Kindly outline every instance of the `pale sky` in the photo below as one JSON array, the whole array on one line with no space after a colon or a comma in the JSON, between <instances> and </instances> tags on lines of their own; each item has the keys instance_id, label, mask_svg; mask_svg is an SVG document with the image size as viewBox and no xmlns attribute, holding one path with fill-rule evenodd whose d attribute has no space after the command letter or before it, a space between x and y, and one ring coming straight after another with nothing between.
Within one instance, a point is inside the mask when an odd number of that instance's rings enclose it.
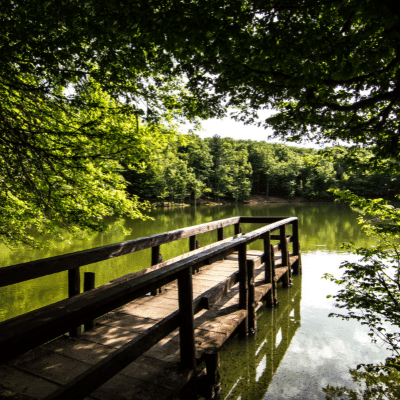
<instances>
[{"instance_id":1,"label":"pale sky","mask_svg":"<svg viewBox=\"0 0 400 400\"><path fill-rule=\"evenodd\" d=\"M262 141L273 143L283 143L291 146L306 147L311 147L317 149L322 147L312 143L302 143L287 142L277 139L272 139L267 136L272 133L272 129L268 128L267 130L261 127L257 127L253 125L246 125L241 122L237 122L227 117L222 119L213 119L202 121L201 125L202 125L203 130L194 132L202 138L211 137L215 135L218 135L222 137L230 137L236 140L241 139L245 140ZM182 126L180 131L185 134L190 127L189 127Z\"/></svg>"}]
</instances>

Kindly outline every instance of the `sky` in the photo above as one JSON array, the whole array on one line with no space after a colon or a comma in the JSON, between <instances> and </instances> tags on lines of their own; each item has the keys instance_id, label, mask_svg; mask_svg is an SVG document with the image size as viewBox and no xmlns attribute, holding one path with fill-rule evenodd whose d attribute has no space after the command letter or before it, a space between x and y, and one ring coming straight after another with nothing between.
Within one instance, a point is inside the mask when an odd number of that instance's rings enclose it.
<instances>
[{"instance_id":1,"label":"sky","mask_svg":"<svg viewBox=\"0 0 400 400\"><path fill-rule=\"evenodd\" d=\"M317 149L322 147L312 143L300 143L287 142L277 139L273 139L268 137L272 132L272 128L265 129L261 127L257 127L252 125L246 125L242 122L238 122L228 117L221 119L212 119L206 120L201 123L202 127L202 131L196 131L195 133L202 138L211 137L215 135L218 135L222 137L230 137L236 140L240 139L258 141L265 141L271 143L283 143L291 146L304 147L311 147ZM190 126L184 126L180 128L182 133L186 133Z\"/></svg>"}]
</instances>

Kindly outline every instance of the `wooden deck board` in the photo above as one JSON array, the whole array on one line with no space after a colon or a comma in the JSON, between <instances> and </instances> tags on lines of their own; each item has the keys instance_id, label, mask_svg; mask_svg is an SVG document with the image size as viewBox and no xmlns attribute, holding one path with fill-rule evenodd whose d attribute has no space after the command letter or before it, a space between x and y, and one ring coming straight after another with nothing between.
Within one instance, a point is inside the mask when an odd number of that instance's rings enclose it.
<instances>
[{"instance_id":1,"label":"wooden deck board","mask_svg":"<svg viewBox=\"0 0 400 400\"><path fill-rule=\"evenodd\" d=\"M165 286L163 292L156 296L145 296L97 319L95 327L78 338L72 338L64 336L26 353L0 367L0 381L6 389L23 398L41 399L113 352L173 312L178 308L178 297L177 282ZM179 333L175 330L94 392L87 399L109 400L132 399L172 399L188 381L191 375L179 370ZM232 334L247 315L247 311L238 309L239 290L237 284L209 310L203 310L195 316L195 333L196 357L199 363L206 351L219 349ZM238 269L238 254L232 254L227 259L202 267L199 272L193 275L193 291L195 297L232 276ZM260 302L273 285L264 283L264 272L261 266L261 252L252 250L247 253L248 259L253 259L256 267L255 282L256 302ZM274 280L279 281L287 271L287 267L280 267L278 259Z\"/></svg>"}]
</instances>

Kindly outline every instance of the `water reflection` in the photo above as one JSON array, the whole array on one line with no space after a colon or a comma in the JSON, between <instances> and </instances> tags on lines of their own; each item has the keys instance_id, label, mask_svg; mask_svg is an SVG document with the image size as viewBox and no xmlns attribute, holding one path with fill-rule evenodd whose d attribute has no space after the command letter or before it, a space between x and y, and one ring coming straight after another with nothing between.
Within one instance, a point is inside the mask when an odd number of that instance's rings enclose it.
<instances>
[{"instance_id":1,"label":"water reflection","mask_svg":"<svg viewBox=\"0 0 400 400\"><path fill-rule=\"evenodd\" d=\"M279 290L279 306L272 308L262 307L258 313L258 328L256 335L247 340L242 340L236 337L231 340L221 351L222 399L237 399L242 398L259 399L263 398L292 340L300 326L301 318L300 311L301 289L301 277L294 277L294 285L286 290Z\"/></svg>"}]
</instances>

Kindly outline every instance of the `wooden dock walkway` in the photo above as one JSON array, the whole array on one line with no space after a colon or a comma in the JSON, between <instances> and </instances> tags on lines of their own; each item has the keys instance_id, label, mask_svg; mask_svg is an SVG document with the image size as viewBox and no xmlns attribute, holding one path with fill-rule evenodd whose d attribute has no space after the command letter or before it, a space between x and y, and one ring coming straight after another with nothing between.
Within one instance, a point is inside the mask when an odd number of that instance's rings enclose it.
<instances>
[{"instance_id":1,"label":"wooden dock walkway","mask_svg":"<svg viewBox=\"0 0 400 400\"><path fill-rule=\"evenodd\" d=\"M152 246L152 268L124 276L98 288L74 295L73 290L79 277L79 265L69 270L70 298L0 324L0 399L96 399L103 400L196 398L198 393L210 399L218 389L218 351L228 338L237 332L243 336L256 331L256 311L264 303L271 306L277 303L277 282L289 287L292 273L301 273L297 218L239 217L184 229L120 244L118 252L124 254ZM160 263L160 244L189 236L189 253ZM48 272L52 267L60 271L60 264L71 266L71 260L82 260L76 254L41 260ZM32 274L30 267L38 267L36 262L9 267L0 277L1 283L15 280L15 274L22 271ZM196 235L213 229L218 231L218 242L196 250ZM258 222L266 226L248 234L241 234L239 223ZM247 244L257 239L264 240L264 251L247 250ZM235 236L224 240L223 227L235 224ZM99 248L103 259L115 253L115 248ZM293 233L287 235L286 228L290 224ZM91 262L95 256L91 253L85 257ZM81 334L80 325L84 322L86 330ZM198 369L203 363L206 368L199 373ZM273 230L279 230L279 235L270 235ZM69 335L59 335L68 331Z\"/></svg>"}]
</instances>

